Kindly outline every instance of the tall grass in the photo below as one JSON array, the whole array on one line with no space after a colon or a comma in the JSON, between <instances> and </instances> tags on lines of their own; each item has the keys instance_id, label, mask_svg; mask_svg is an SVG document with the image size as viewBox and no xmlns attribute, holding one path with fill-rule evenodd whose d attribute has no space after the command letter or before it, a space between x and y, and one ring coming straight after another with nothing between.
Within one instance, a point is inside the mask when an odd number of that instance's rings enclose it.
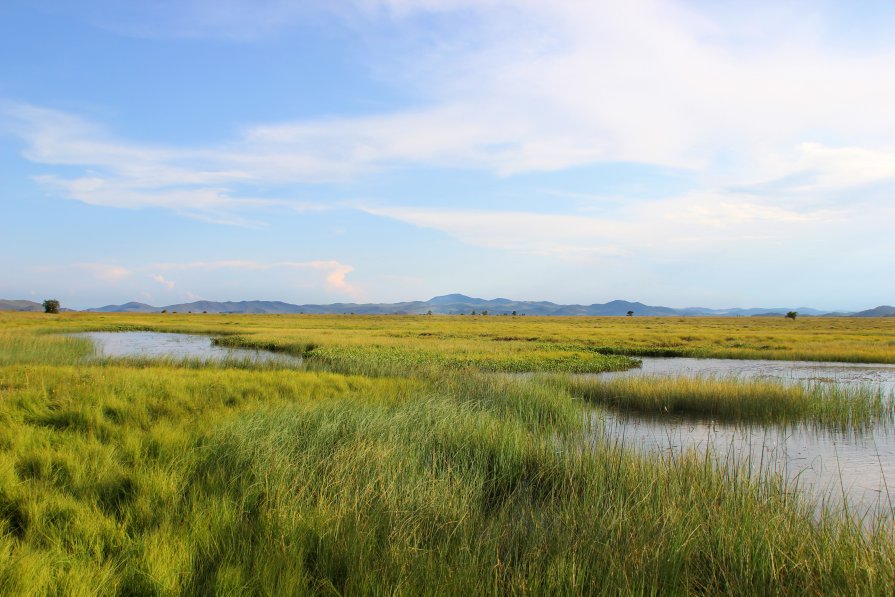
<instances>
[{"instance_id":1,"label":"tall grass","mask_svg":"<svg viewBox=\"0 0 895 597\"><path fill-rule=\"evenodd\" d=\"M321 592L409 594L474 593L728 592L761 593L881 592L895 580L893 554L884 531L867 536L837 516L814 522L813 509L773 482L756 483L745 473L733 475L702 456L654 463L605 442L592 450L557 449L556 435L576 433L582 412L571 396L553 385L527 380L447 375L433 383L403 379L350 377L313 372L101 366L76 368L27 365L3 368L0 443L0 593L310 593Z\"/></svg>"},{"instance_id":2,"label":"tall grass","mask_svg":"<svg viewBox=\"0 0 895 597\"><path fill-rule=\"evenodd\" d=\"M730 421L759 422L757 423L808 421L846 426L866 426L893 415L893 399L876 390L820 384L808 386L760 380L745 380L687 376L679 377L652 376L604 378L580 378L569 380L569 389L573 394L591 402L627 411L647 413L696 415Z\"/></svg>"},{"instance_id":3,"label":"tall grass","mask_svg":"<svg viewBox=\"0 0 895 597\"><path fill-rule=\"evenodd\" d=\"M24 363L58 364L71 363L92 353L93 349L92 343L87 339L56 335L43 335L10 331L0 329L0 366Z\"/></svg>"},{"instance_id":4,"label":"tall grass","mask_svg":"<svg viewBox=\"0 0 895 597\"><path fill-rule=\"evenodd\" d=\"M191 591L284 590L307 592L428 594L657 592L662 593L776 593L875 592L893 581L885 535L865 537L837 518L814 523L811 511L773 483L754 484L747 475L725 476L706 458L686 457L674 462L647 462L607 444L593 453L559 453L542 434L527 432L516 422L458 406L453 399L434 398L394 407L323 404L258 413L230 425L208 439L195 473L204 485L203 498L236 505L236 514L216 530L199 556L202 575L192 577Z\"/></svg>"}]
</instances>

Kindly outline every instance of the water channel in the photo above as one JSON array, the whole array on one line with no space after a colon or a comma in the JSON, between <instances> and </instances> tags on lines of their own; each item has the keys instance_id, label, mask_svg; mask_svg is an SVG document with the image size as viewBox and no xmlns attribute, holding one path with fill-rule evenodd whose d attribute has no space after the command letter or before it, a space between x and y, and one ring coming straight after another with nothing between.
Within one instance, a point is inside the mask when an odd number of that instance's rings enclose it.
<instances>
[{"instance_id":1,"label":"water channel","mask_svg":"<svg viewBox=\"0 0 895 597\"><path fill-rule=\"evenodd\" d=\"M723 378L733 378L745 380L762 379L786 383L825 384L876 389L890 395L895 389L895 364L880 364L804 361L758 360L703 358L678 358L642 357L640 367L623 371L598 374L602 378L640 376L683 376Z\"/></svg>"},{"instance_id":2,"label":"water channel","mask_svg":"<svg viewBox=\"0 0 895 597\"><path fill-rule=\"evenodd\" d=\"M192 334L166 333L143 331L132 332L88 332L75 335L93 341L96 356L116 358L127 357L178 359L196 359L204 361L229 362L244 362L281 365L289 367L300 367L304 364L302 358L292 355L263 350L217 346L213 343L212 337Z\"/></svg>"},{"instance_id":3,"label":"water channel","mask_svg":"<svg viewBox=\"0 0 895 597\"><path fill-rule=\"evenodd\" d=\"M751 425L723 423L706 419L668 415L650 416L599 409L590 413L587 427L592 437L606 437L612 442L620 442L640 452L660 456L673 456L688 450L712 454L721 462L736 466L744 466L761 475L779 474L821 506L824 502L835 510L844 510L867 523L880 515L892 519L895 500L895 425L892 417L864 429L844 429L814 424L790 425ZM759 379L812 386L828 384L852 388L864 388L891 398L895 389L895 365L795 361L676 358L643 358L641 367L626 371L598 374L598 378L683 376L750 380Z\"/></svg>"}]
</instances>

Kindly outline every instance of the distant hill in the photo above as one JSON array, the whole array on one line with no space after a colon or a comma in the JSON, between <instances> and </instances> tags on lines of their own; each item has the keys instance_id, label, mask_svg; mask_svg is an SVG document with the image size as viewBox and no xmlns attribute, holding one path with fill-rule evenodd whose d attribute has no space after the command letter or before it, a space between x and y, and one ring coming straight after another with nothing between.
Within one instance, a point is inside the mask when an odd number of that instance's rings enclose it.
<instances>
[{"instance_id":1,"label":"distant hill","mask_svg":"<svg viewBox=\"0 0 895 597\"><path fill-rule=\"evenodd\" d=\"M425 301L414 301L394 303L338 303L326 305L312 304L297 305L279 301L232 301L228 302L202 301L176 304L159 307L137 302L106 306L87 310L93 312L116 312L147 313L166 312L284 314L426 314L430 311L434 314L466 314L487 312L492 315L510 314L546 316L625 316L630 310L637 316L758 316L783 317L786 312L794 310L803 316L826 315L823 311L806 307L750 308L715 309L696 307L678 309L661 306L652 306L639 302L616 300L601 304L579 305L566 305L545 301L517 301L505 298L488 299L476 298L461 294L448 294ZM837 313L841 316L851 315L846 313Z\"/></svg>"},{"instance_id":2,"label":"distant hill","mask_svg":"<svg viewBox=\"0 0 895 597\"><path fill-rule=\"evenodd\" d=\"M107 305L102 307L87 309L84 311L91 312L120 312L143 313L150 313L162 311L160 309L144 303L134 302L130 302L120 305Z\"/></svg>"},{"instance_id":3,"label":"distant hill","mask_svg":"<svg viewBox=\"0 0 895 597\"><path fill-rule=\"evenodd\" d=\"M601 304L579 305L567 305L544 301L517 301L505 298L485 299L455 293L434 297L426 301L413 301L394 303L360 303L310 304L299 305L278 301L198 301L157 307L145 303L135 302L86 309L87 312L157 313L162 312L281 314L427 314L466 314L487 312L491 315L512 314L538 316L624 316L631 310L635 316L750 316L783 317L788 311L796 311L800 316L871 317L895 316L895 307L883 306L856 313L846 312L827 312L807 307L744 308L714 309L700 307L672 308L622 300L616 300ZM26 300L0 300L0 310L43 312L42 304ZM71 311L65 307L61 311Z\"/></svg>"},{"instance_id":4,"label":"distant hill","mask_svg":"<svg viewBox=\"0 0 895 597\"><path fill-rule=\"evenodd\" d=\"M0 299L0 311L38 312L43 312L44 310L42 303L40 303L28 300L14 300ZM70 312L74 310L63 307L59 311L66 312Z\"/></svg>"},{"instance_id":5,"label":"distant hill","mask_svg":"<svg viewBox=\"0 0 895 597\"><path fill-rule=\"evenodd\" d=\"M176 311L182 313L186 312L231 313L270 314L279 314L298 313L302 311L299 306L279 301L251 301L223 302L207 301L203 300L190 303L174 304L163 308L169 312Z\"/></svg>"},{"instance_id":6,"label":"distant hill","mask_svg":"<svg viewBox=\"0 0 895 597\"><path fill-rule=\"evenodd\" d=\"M43 307L41 303L28 300L8 300L0 299L0 311L15 311L38 312L43 312Z\"/></svg>"},{"instance_id":7,"label":"distant hill","mask_svg":"<svg viewBox=\"0 0 895 597\"><path fill-rule=\"evenodd\" d=\"M855 317L888 317L895 316L895 307L891 306L887 306L879 306L875 308L866 310L854 314Z\"/></svg>"}]
</instances>

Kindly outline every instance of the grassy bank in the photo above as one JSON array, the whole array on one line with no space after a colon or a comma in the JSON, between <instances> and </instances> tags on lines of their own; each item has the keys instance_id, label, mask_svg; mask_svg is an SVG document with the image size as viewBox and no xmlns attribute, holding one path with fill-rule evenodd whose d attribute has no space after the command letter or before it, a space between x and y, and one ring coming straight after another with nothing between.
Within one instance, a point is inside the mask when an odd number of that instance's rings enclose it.
<instances>
[{"instance_id":1,"label":"grassy bank","mask_svg":"<svg viewBox=\"0 0 895 597\"><path fill-rule=\"evenodd\" d=\"M885 396L879 391L822 385L807 386L759 380L732 380L707 377L688 377L638 376L606 379L595 378L570 380L567 385L572 394L591 402L626 411L654 414L683 414L734 422L779 423L806 421L843 426L866 426L891 416L893 411L892 396Z\"/></svg>"}]
</instances>

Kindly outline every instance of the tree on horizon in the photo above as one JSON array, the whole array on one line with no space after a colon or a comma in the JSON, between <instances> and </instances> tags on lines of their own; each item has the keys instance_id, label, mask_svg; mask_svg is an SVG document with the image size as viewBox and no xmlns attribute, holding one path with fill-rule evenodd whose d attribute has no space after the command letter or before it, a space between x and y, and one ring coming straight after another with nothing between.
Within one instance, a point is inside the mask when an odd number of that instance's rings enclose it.
<instances>
[{"instance_id":1,"label":"tree on horizon","mask_svg":"<svg viewBox=\"0 0 895 597\"><path fill-rule=\"evenodd\" d=\"M60 302L55 299L47 299L43 301L42 305L45 313L54 314L59 313L60 307Z\"/></svg>"}]
</instances>

